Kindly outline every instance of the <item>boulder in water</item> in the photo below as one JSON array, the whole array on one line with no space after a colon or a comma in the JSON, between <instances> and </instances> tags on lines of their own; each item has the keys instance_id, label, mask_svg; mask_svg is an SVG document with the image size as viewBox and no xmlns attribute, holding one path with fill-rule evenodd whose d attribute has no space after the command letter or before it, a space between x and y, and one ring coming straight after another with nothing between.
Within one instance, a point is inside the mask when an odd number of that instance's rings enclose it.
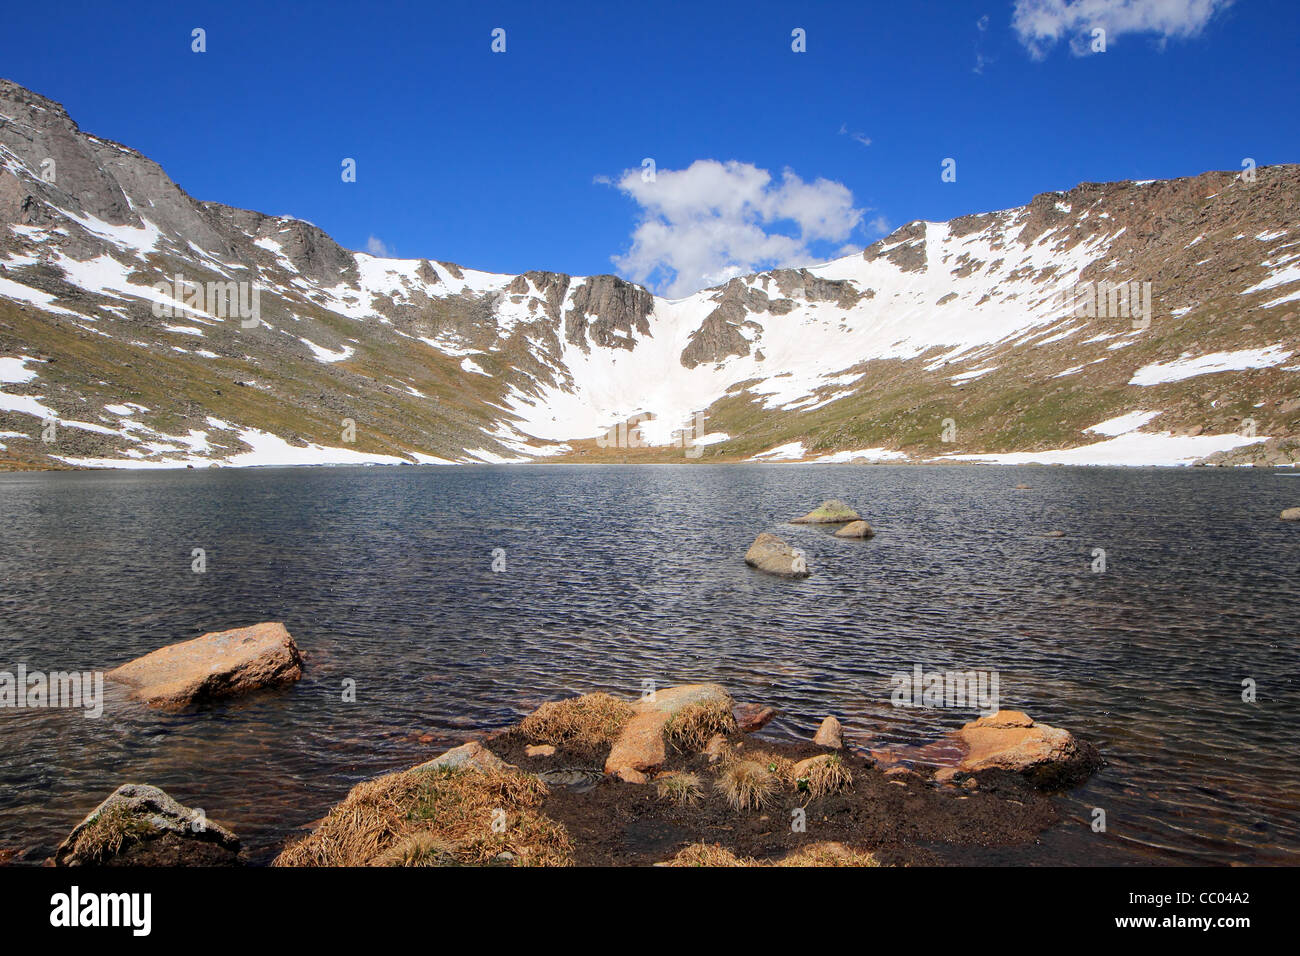
<instances>
[{"instance_id":1,"label":"boulder in water","mask_svg":"<svg viewBox=\"0 0 1300 956\"><path fill-rule=\"evenodd\" d=\"M164 647L107 672L106 678L131 687L131 696L157 709L177 711L213 700L241 695L258 689L283 686L295 682L302 676L303 660L293 639L282 623L260 623L253 626L206 634L192 640Z\"/></svg>"},{"instance_id":2,"label":"boulder in water","mask_svg":"<svg viewBox=\"0 0 1300 956\"><path fill-rule=\"evenodd\" d=\"M837 499L825 500L818 508L801 517L792 519L792 523L803 524L836 523L843 523L860 520L860 515L843 501Z\"/></svg>"},{"instance_id":3,"label":"boulder in water","mask_svg":"<svg viewBox=\"0 0 1300 956\"><path fill-rule=\"evenodd\" d=\"M874 531L868 523L864 520L855 520L834 532L836 537L858 539L865 539L870 538L874 535Z\"/></svg>"},{"instance_id":4,"label":"boulder in water","mask_svg":"<svg viewBox=\"0 0 1300 956\"><path fill-rule=\"evenodd\" d=\"M1001 710L993 714L968 723L957 732L956 737L968 750L956 769L970 773L988 770L1002 770L1022 774L1042 788L1059 789L1079 784L1103 763L1096 748L1065 730L1035 723L1032 718L1021 712Z\"/></svg>"},{"instance_id":5,"label":"boulder in water","mask_svg":"<svg viewBox=\"0 0 1300 956\"><path fill-rule=\"evenodd\" d=\"M805 557L802 552L795 549L779 538L769 533L761 533L756 538L745 555L745 563L762 572L785 578L806 578L810 574Z\"/></svg>"}]
</instances>

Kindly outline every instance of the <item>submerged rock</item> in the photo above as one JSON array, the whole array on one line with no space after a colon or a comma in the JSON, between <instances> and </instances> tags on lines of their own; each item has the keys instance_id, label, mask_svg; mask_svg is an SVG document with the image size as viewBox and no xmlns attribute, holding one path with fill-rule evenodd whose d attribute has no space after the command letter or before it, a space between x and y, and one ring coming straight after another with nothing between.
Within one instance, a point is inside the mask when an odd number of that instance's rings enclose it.
<instances>
[{"instance_id":1,"label":"submerged rock","mask_svg":"<svg viewBox=\"0 0 1300 956\"><path fill-rule=\"evenodd\" d=\"M1060 788L1078 785L1103 763L1096 748L1065 730L1036 723L1022 712L1001 710L990 716L982 717L963 726L955 735L968 750L956 769L970 773L997 769L1023 774L1039 787Z\"/></svg>"},{"instance_id":2,"label":"submerged rock","mask_svg":"<svg viewBox=\"0 0 1300 956\"><path fill-rule=\"evenodd\" d=\"M766 573L785 578L807 578L810 573L803 553L791 547L784 541L769 533L760 533L745 554L745 561L749 566Z\"/></svg>"},{"instance_id":3,"label":"submerged rock","mask_svg":"<svg viewBox=\"0 0 1300 956\"><path fill-rule=\"evenodd\" d=\"M268 622L251 626L206 634L192 640L164 647L107 672L105 678L130 686L132 697L158 709L179 710L217 699L241 695L259 689L283 686L297 681L302 675L302 658L293 639L282 623Z\"/></svg>"},{"instance_id":4,"label":"submerged rock","mask_svg":"<svg viewBox=\"0 0 1300 956\"><path fill-rule=\"evenodd\" d=\"M856 520L839 529L834 532L835 536L843 538L866 539L874 536L874 531L865 520Z\"/></svg>"},{"instance_id":5,"label":"submerged rock","mask_svg":"<svg viewBox=\"0 0 1300 956\"><path fill-rule=\"evenodd\" d=\"M716 716L716 722L735 725L731 715L733 701L724 688L715 683L685 685L659 690L655 694L636 703L635 712L612 747L605 764L605 773L619 777L626 782L645 783L648 775L661 769L667 757L667 732L669 723L690 708L701 717L700 733L705 734L702 747L719 727L703 727L704 723Z\"/></svg>"},{"instance_id":6,"label":"submerged rock","mask_svg":"<svg viewBox=\"0 0 1300 956\"><path fill-rule=\"evenodd\" d=\"M818 508L801 517L792 519L792 523L806 524L827 523L843 523L860 520L860 515L845 503L837 499L825 500Z\"/></svg>"},{"instance_id":7,"label":"submerged rock","mask_svg":"<svg viewBox=\"0 0 1300 956\"><path fill-rule=\"evenodd\" d=\"M203 812L183 806L157 787L140 784L126 784L121 786L74 828L55 852L55 866L118 866L123 865L214 866L238 864L239 840L232 832L207 819Z\"/></svg>"},{"instance_id":8,"label":"submerged rock","mask_svg":"<svg viewBox=\"0 0 1300 956\"><path fill-rule=\"evenodd\" d=\"M740 732L751 733L758 731L780 713L776 708L755 703L737 703L733 709L733 714Z\"/></svg>"}]
</instances>

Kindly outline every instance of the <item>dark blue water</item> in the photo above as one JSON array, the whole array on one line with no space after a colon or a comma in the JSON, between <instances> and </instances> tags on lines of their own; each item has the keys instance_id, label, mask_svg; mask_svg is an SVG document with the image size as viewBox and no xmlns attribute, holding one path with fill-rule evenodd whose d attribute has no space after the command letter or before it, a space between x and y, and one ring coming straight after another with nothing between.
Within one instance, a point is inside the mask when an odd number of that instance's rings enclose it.
<instances>
[{"instance_id":1,"label":"dark blue water","mask_svg":"<svg viewBox=\"0 0 1300 956\"><path fill-rule=\"evenodd\" d=\"M113 690L101 720L66 711L0 711L0 848L43 855L120 782L151 782L234 829L261 860L360 780L417 762L481 729L509 723L545 699L598 689L635 697L644 685L716 679L741 698L782 707L772 733L809 736L825 713L840 716L851 739L874 746L923 743L972 718L972 711L894 709L889 675L913 669L997 669L1002 704L1087 737L1101 748L1110 766L1061 802L1063 822L1038 845L990 855L999 862L1296 862L1300 857L1300 634L1300 525L1277 520L1281 508L1300 504L1300 480L1264 470L672 465L288 469L0 475L0 670L106 669L164 644L263 620L284 621L310 660L304 679L293 688L182 716L146 712ZM805 549L814 576L798 583L763 577L742 564L748 543L766 529ZM838 540L819 528L784 524L829 496L849 500L879 531L868 543ZM207 572L191 571L191 549L206 549ZM1092 808L1106 810L1106 833L1091 832ZM1093 573L1093 548L1105 548L1107 571ZM1257 683L1258 702L1241 701L1245 678ZM357 702L343 702L343 682L356 680ZM505 549L505 571L493 572L493 549Z\"/></svg>"}]
</instances>

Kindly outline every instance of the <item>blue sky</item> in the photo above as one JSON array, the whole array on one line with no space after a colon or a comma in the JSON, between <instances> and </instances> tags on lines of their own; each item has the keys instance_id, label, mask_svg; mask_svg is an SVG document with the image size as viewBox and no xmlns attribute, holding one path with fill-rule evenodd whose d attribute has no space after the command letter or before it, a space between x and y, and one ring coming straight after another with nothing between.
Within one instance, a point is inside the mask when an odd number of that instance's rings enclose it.
<instances>
[{"instance_id":1,"label":"blue sky","mask_svg":"<svg viewBox=\"0 0 1300 956\"><path fill-rule=\"evenodd\" d=\"M292 10L234 1L218 3L12 4L6 12L0 74L63 103L83 129L131 145L157 161L193 196L314 221L347 247L448 260L488 271L619 272L676 294L749 267L830 259L914 218L936 219L1022 204L1037 193L1089 181L1164 178L1239 167L1244 156L1263 164L1300 161L1300 3L1290 0L947 0L939 2L536 3L315 3ZM1085 48L1093 23L1107 26L1107 50L1096 55ZM339 172L344 157L357 159L357 182L343 183ZM194 27L206 29L207 53L190 51ZM506 52L491 52L491 31L506 29ZM941 182L941 161L956 159L956 182ZM657 164L654 182L642 182L641 167L648 156ZM806 53L791 50L793 29L806 32Z\"/></svg>"}]
</instances>

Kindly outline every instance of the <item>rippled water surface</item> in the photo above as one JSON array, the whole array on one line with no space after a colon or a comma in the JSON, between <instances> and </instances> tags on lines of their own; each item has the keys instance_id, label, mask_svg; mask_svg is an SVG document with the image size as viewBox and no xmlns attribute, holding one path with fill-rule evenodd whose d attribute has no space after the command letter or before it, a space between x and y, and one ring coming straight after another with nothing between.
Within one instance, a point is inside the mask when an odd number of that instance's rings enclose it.
<instances>
[{"instance_id":1,"label":"rippled water surface","mask_svg":"<svg viewBox=\"0 0 1300 956\"><path fill-rule=\"evenodd\" d=\"M188 715L155 715L110 690L106 714L95 721L73 711L0 710L0 849L45 856L80 818L121 782L151 782L232 827L261 861L365 778L415 763L481 729L507 724L547 698L600 689L635 697L643 685L717 679L739 697L782 707L772 733L809 736L825 713L836 713L861 743L920 744L972 718L970 711L893 709L890 674L913 669L997 669L1002 703L1092 739L1110 763L1084 787L1061 799L1063 822L1036 846L990 852L987 860L1012 863L1191 862L1295 863L1300 859L1299 526L1277 520L1281 508L1300 505L1300 479L1260 470L684 465L258 470L0 475L0 670L102 669L199 633L268 620L284 621L309 659L301 683ZM763 577L741 560L754 534L770 529L806 551L814 576L798 583ZM842 541L821 529L784 523L830 496L852 502L879 531L870 542ZM207 573L191 571L191 549L206 549ZM1095 807L1106 810L1106 834L1090 830ZM1257 683L1258 702L1241 701L1245 678ZM1107 570L1093 573L1093 548L1105 548ZM357 702L342 702L345 680L356 680ZM505 571L492 571L494 548L505 549Z\"/></svg>"}]
</instances>

